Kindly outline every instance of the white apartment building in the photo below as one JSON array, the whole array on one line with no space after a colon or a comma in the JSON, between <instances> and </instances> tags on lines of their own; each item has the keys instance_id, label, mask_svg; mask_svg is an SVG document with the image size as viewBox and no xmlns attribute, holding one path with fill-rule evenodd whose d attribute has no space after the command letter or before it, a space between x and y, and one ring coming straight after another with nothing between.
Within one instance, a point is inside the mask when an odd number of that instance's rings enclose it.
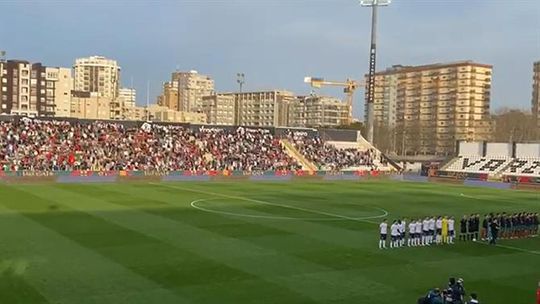
<instances>
[{"instance_id":1,"label":"white apartment building","mask_svg":"<svg viewBox=\"0 0 540 304\"><path fill-rule=\"evenodd\" d=\"M178 94L178 110L185 112L198 112L202 111L202 105L203 97L211 95L214 93L214 80L208 76L200 74L197 71L193 70L188 72L176 72L172 73L172 81L168 85L177 88Z\"/></svg>"},{"instance_id":2,"label":"white apartment building","mask_svg":"<svg viewBox=\"0 0 540 304\"><path fill-rule=\"evenodd\" d=\"M306 96L304 97L299 97L294 102L290 103L289 116L290 114L290 126L295 127L335 127L348 124L351 113L351 109L349 105L338 98L323 96Z\"/></svg>"},{"instance_id":3,"label":"white apartment building","mask_svg":"<svg viewBox=\"0 0 540 304\"><path fill-rule=\"evenodd\" d=\"M96 93L100 97L109 98L114 101L119 95L120 71L121 69L117 62L117 61L101 56L93 56L85 58L77 58L73 67L74 71L74 90L82 92Z\"/></svg>"},{"instance_id":4,"label":"white apartment building","mask_svg":"<svg viewBox=\"0 0 540 304\"><path fill-rule=\"evenodd\" d=\"M47 86L46 95L47 103L54 103L54 117L71 117L71 92L73 88L73 79L71 73L71 69L58 67L46 67L45 69Z\"/></svg>"},{"instance_id":5,"label":"white apartment building","mask_svg":"<svg viewBox=\"0 0 540 304\"><path fill-rule=\"evenodd\" d=\"M136 90L133 88L120 88L119 91L119 98L121 102L124 107L134 107L136 103Z\"/></svg>"},{"instance_id":6,"label":"white apartment building","mask_svg":"<svg viewBox=\"0 0 540 304\"><path fill-rule=\"evenodd\" d=\"M208 124L221 125L235 125L235 114L237 109L234 95L228 95L217 94L203 97L202 108L202 113L206 114Z\"/></svg>"}]
</instances>

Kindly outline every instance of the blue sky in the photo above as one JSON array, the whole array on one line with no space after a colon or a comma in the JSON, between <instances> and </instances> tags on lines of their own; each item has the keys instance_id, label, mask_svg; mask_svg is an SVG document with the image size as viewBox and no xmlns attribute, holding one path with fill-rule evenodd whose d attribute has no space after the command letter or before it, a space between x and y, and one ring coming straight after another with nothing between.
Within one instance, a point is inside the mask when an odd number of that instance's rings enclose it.
<instances>
[{"instance_id":1,"label":"blue sky","mask_svg":"<svg viewBox=\"0 0 540 304\"><path fill-rule=\"evenodd\" d=\"M26 59L52 66L72 66L75 58L98 54L118 60L122 68L123 84L129 86L132 76L138 92L138 103L144 103L146 98L146 82L151 81L151 102L159 94L161 83L168 80L172 71L194 69L214 77L218 91L229 91L237 89L235 78L237 71L246 73L246 89L251 90L278 88L291 90L299 94L309 93L310 89L303 81L304 76L318 76L338 80L350 77L360 79L368 68L370 10L359 6L356 0L63 0L0 0L0 49L7 50L9 59ZM494 65L492 108L511 107L530 108L532 77L532 62L540 59L540 0L394 0L391 6L382 8L380 12L378 70L397 64L415 65L468 59ZM362 113L363 91L359 91L356 100L356 117ZM321 93L341 95L339 91L325 89Z\"/></svg>"}]
</instances>

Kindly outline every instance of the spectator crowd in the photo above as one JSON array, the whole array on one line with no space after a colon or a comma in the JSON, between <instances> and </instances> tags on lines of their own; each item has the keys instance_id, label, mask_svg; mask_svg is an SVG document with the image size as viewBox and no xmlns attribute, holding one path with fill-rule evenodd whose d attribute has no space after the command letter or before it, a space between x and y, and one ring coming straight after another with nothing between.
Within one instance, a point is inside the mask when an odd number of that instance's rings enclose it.
<instances>
[{"instance_id":1,"label":"spectator crowd","mask_svg":"<svg viewBox=\"0 0 540 304\"><path fill-rule=\"evenodd\" d=\"M214 170L232 170L255 171L278 170L296 170L302 168L297 161L286 153L279 140L267 130L241 127L232 129L210 128L201 128L196 130L181 126L146 124L142 126L128 126L118 123L97 121L93 122L45 121L24 118L17 121L0 121L0 171L58 171L81 170L104 171L132 170L147 171L153 170L160 171L189 170L197 171ZM338 148L324 142L321 138L287 134L287 138L302 155L321 170L339 170L366 167L373 170L378 169L373 160L377 157L374 150L363 151L352 148Z\"/></svg>"},{"instance_id":2,"label":"spectator crowd","mask_svg":"<svg viewBox=\"0 0 540 304\"><path fill-rule=\"evenodd\" d=\"M360 151L362 150L351 148L338 148L330 144L325 143L320 137L310 137L302 135L296 135L289 134L288 139L292 142L294 146L301 154L305 156L307 160L315 164L320 170L340 170L348 168L363 167L368 167L374 170L378 167L374 163L375 154L376 155L374 150Z\"/></svg>"},{"instance_id":3,"label":"spectator crowd","mask_svg":"<svg viewBox=\"0 0 540 304\"><path fill-rule=\"evenodd\" d=\"M121 170L157 170L161 171L184 170L295 170L300 168L297 162L286 154L278 139L266 130L239 128L230 130L216 129L203 129L195 131L181 126L166 126L145 124L141 127L136 126L128 127L118 123L100 122L85 123L61 121L45 121L23 119L13 122L0 122L0 170L7 171L28 170L39 171L86 170L102 171Z\"/></svg>"}]
</instances>

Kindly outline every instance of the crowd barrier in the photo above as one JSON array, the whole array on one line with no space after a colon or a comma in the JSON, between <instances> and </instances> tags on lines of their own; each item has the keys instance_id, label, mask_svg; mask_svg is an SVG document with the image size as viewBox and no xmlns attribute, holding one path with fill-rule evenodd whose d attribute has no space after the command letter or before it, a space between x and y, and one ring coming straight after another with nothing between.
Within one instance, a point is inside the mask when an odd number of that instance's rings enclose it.
<instances>
[{"instance_id":1,"label":"crowd barrier","mask_svg":"<svg viewBox=\"0 0 540 304\"><path fill-rule=\"evenodd\" d=\"M199 181L240 180L263 181L288 181L297 179L308 180L357 180L369 178L385 178L388 176L377 171L342 171L338 172L322 171L208 171L173 171L169 172L149 171L93 171L47 172L25 171L10 171L6 172L0 171L0 181L17 183L18 182L46 182L69 183L106 183L128 181Z\"/></svg>"},{"instance_id":2,"label":"crowd barrier","mask_svg":"<svg viewBox=\"0 0 540 304\"><path fill-rule=\"evenodd\" d=\"M503 181L488 180L484 174L448 174L444 172L430 177L407 173L399 174L375 171L247 171L226 171L174 171L170 172L148 171L72 171L68 172L0 171L0 183L99 183L132 182L140 181L145 182L189 182L224 181L293 181L297 180L304 181L349 181L378 180L382 179L411 182L431 182L502 189L515 189L540 190L540 178L524 177L505 177Z\"/></svg>"}]
</instances>

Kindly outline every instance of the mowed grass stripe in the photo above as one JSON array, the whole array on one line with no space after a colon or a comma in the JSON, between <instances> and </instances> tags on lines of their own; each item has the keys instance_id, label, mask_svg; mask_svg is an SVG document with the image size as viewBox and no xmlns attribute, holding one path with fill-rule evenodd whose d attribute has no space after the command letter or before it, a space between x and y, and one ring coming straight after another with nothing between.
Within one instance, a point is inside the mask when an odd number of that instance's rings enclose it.
<instances>
[{"instance_id":1,"label":"mowed grass stripe","mask_svg":"<svg viewBox=\"0 0 540 304\"><path fill-rule=\"evenodd\" d=\"M391 281L395 283L397 278L404 274L410 273L409 269L413 267L418 274L429 272L438 273L445 272L438 268L448 269L444 259L459 261L459 263L448 263L448 265L455 265L455 269L459 269L464 266L471 265L481 265L479 269L491 269L491 263L496 264L507 259L520 262L516 263L509 263L508 273L502 272L498 272L502 280L513 273L510 269L515 269L525 276L536 268L529 268L524 271L520 266L522 257L520 254L506 250L497 249L488 251L470 247L466 245L459 245L457 246L433 248L426 252L426 248L412 249L412 252L423 250L422 251L428 253L433 257L437 259L437 264L433 265L428 264L422 265L422 259L420 259L418 265L406 263L404 267L396 266L392 267L397 275L391 276ZM309 260L312 257L321 257L329 263L332 263L332 259L327 259L325 254L321 255L309 253L302 257ZM286 193L280 192L276 192L275 199L282 201L287 199ZM531 203L530 197L535 199L536 193L528 193L524 200L526 205ZM534 265L535 257L530 255L522 258L531 261ZM478 264L477 255L482 255L483 263ZM452 199L452 202L444 201L446 205L457 204ZM523 203L518 201L513 204L519 208ZM407 277L403 277L402 282L410 282ZM288 225L288 223L278 223L282 227ZM494 257L493 261L486 261L486 258ZM388 279L380 282L389 285ZM261 219L260 223L272 223L272 221L262 221ZM254 221L254 219L241 219L244 221ZM401 256L402 252L397 251L393 252ZM375 269L369 269L373 272L380 273ZM265 239L261 244L265 243L269 239ZM433 207L427 210L433 212ZM331 222L326 224L334 225L335 223ZM437 254L433 254L433 251L438 251ZM485 291L488 292L490 288L486 288ZM201 188L195 188L202 192ZM477 267L470 267L478 270ZM460 275L457 271L455 275ZM439 204L435 205L438 209ZM408 254L405 257L410 258ZM317 263L321 260L315 260ZM528 288L531 286L527 286L523 288ZM523 209L526 210L534 210L532 209ZM204 187L203 183L200 187ZM467 270L463 272L469 273ZM526 206L523 208L529 208ZM406 286L408 283L404 283Z\"/></svg>"},{"instance_id":2,"label":"mowed grass stripe","mask_svg":"<svg viewBox=\"0 0 540 304\"><path fill-rule=\"evenodd\" d=\"M135 211L131 214L120 214L124 211L130 213L126 208L92 198L91 191L85 194L79 194L83 191L66 191L64 186L58 186L64 189L49 188L45 191L34 192L40 197L42 203L50 204L56 202L71 211L76 210L81 221L85 222L92 221L88 226L101 227L101 238L107 238L107 229L103 229L104 226L115 227L110 233L118 234L118 227L131 232L133 237L150 239L151 244L135 244L134 246L114 247L93 248L94 244L87 241L84 237L60 231L62 225L53 228L78 242L91 248L120 263L138 274L186 297L191 297L182 290L183 286L191 286L213 284L217 285L226 282L238 282L257 281L257 277L215 261L215 259L206 259L201 255L182 250L180 246L175 246L152 236L157 234L175 238L176 245L187 240L182 237L187 230L183 228L160 225L158 217L144 218L144 227L156 227L149 236L145 233L138 232L138 224L132 225L126 225L126 220L136 214L144 214L144 212ZM307 302L309 299L264 280L264 285L270 290L274 290L278 296L291 299L295 302ZM141 254L145 258L149 258L157 265L141 265ZM208 294L213 294L216 303L224 290L211 290ZM158 297L154 299L146 299L146 303L162 303ZM122 225L117 225L111 218L121 218ZM249 250L239 253L244 257L251 254ZM217 248L207 249L209 253L219 251L219 246ZM170 265L165 264L163 259L170 260ZM226 244L226 241L220 240L220 245ZM157 243L162 243L167 245L158 247ZM200 239L194 236L193 240ZM71 184L68 188L75 187ZM260 252L266 256L266 252Z\"/></svg>"},{"instance_id":3,"label":"mowed grass stripe","mask_svg":"<svg viewBox=\"0 0 540 304\"><path fill-rule=\"evenodd\" d=\"M142 198L146 195L153 197L153 198L158 197L152 192L147 191L138 185L137 187L134 186L132 187L137 189L132 189L128 192L132 195ZM369 283L369 279L359 276L355 278L346 277L347 282L355 282L358 284L362 284L362 286L373 286L374 282ZM334 244L326 244L315 241L315 244L312 244L312 247L316 248L325 247L334 247ZM330 265L328 268L332 270L323 273L330 273L329 275L336 277L339 275L333 274L335 268ZM169 211L159 208L156 212L165 213ZM333 235L332 237L326 240L335 240L338 235ZM259 244L271 250L273 248L269 248L267 244L261 243ZM338 293L344 296L347 294L342 290ZM349 242L348 245L353 245L358 244L357 242ZM172 197L165 201L173 200L176 198ZM355 290L359 292L362 290L357 287ZM386 285L384 289L389 290L389 286ZM122 191L115 187L114 186L115 191ZM254 231L259 228L251 227ZM329 227L322 227L328 231ZM282 250L284 248L275 248L278 250ZM256 226L256 223L252 223L252 226ZM372 292L373 292L373 288L369 288ZM175 195L177 200L178 193ZM366 253L362 252L359 256ZM151 210L146 210L147 212L151 212ZM382 284L376 283L377 286ZM340 231L341 235L344 231ZM324 289L328 293L328 289ZM315 276L314 279L319 277ZM309 225L311 223L305 223ZM115 197L114 193L112 196ZM365 290L361 292L366 292ZM181 205L178 207L182 207ZM306 239L309 237L305 237ZM345 284L343 287L345 288ZM335 288L332 290L336 290ZM345 276L342 277L345 278Z\"/></svg>"},{"instance_id":4,"label":"mowed grass stripe","mask_svg":"<svg viewBox=\"0 0 540 304\"><path fill-rule=\"evenodd\" d=\"M65 206L43 201L37 205L25 204L19 208L27 214L38 214L45 217L63 212L64 219L46 220L56 231L66 227L76 231L82 219L94 233L80 236L78 231L62 233L114 261L123 259L121 265L153 281L175 284L175 291L191 301L199 303L294 303L303 302L346 303L369 302L374 304L412 302L429 287L441 286L450 275L464 277L469 291L479 291L483 301L492 303L503 302L527 303L532 297L537 282L538 256L505 248L494 248L479 244L465 243L456 246L380 251L376 248L378 230L376 225L343 220L324 222L255 220L204 213L189 207L189 202L197 198L213 196L154 185L134 184L116 184L112 185L66 185L54 186L71 194L58 200L79 203L81 196L89 196L98 201L108 201L107 208L94 202L94 213L130 213L134 209L159 217L159 221L170 220L211 233L202 235L198 242L212 243L206 237L237 239L248 245L268 253L269 259L264 261L265 256L240 256L233 258L242 260L258 273L245 276L237 268L212 268L204 271L203 264L212 263L222 265L220 261L200 257L199 253L177 247L90 213L76 211ZM460 198L457 188L432 185L433 194L429 194L429 185L404 183L315 183L296 183L191 183L177 185L214 192L235 195L333 212L355 213L355 196L373 197L396 216L413 214L420 210L427 214L440 213L439 206L464 210L478 209L482 213L498 210L502 206L511 210L538 210L537 194L508 191L494 191L472 188L466 194L484 199ZM279 215L285 211L280 208L260 208L255 203L229 201L222 204L225 209L227 203L235 204L233 210ZM196 274L202 278L192 284L182 283L182 279L167 270L184 264L197 266L185 269L186 273ZM284 273L282 268L289 268L291 258L316 266L317 271L311 272L297 269ZM502 242L517 248L537 249L539 239L528 239ZM148 258L154 249L182 258L170 259L167 254L154 254L156 261ZM266 273L259 268L272 265L274 273ZM28 192L48 191L48 187L35 187ZM490 202L492 195L501 199L494 202ZM218 247L212 254L222 255ZM349 231L351 234L341 234L336 231ZM325 228L335 232L325 234ZM195 234L188 229L187 236ZM357 242L364 244L355 249Z\"/></svg>"},{"instance_id":5,"label":"mowed grass stripe","mask_svg":"<svg viewBox=\"0 0 540 304\"><path fill-rule=\"evenodd\" d=\"M56 214L45 215L38 213L33 213L28 215L43 225L94 251L98 252L131 270L167 288L173 288L183 284L187 285L208 283L208 279L203 276L193 276L189 273L197 272L201 274L208 273L215 274L212 279L218 282L232 279L245 280L254 278L244 273L235 273L234 270L192 254L150 237L138 233L89 214L71 209L66 209ZM41 203L53 204L55 203L46 199L41 199ZM66 230L65 227L72 227ZM226 276L219 276L226 273Z\"/></svg>"},{"instance_id":6,"label":"mowed grass stripe","mask_svg":"<svg viewBox=\"0 0 540 304\"><path fill-rule=\"evenodd\" d=\"M290 209L265 205L258 208L259 204L225 197L220 200L236 205L235 212L255 215L268 216L269 220L261 219L240 217L207 213L198 210L190 211L196 213L200 216L213 218L217 222L220 218L233 219L237 222L244 223L251 225L268 227L292 234L297 234L318 240L323 242L323 247L333 245L340 245L360 248L368 246L373 247L362 242L342 242L342 238L349 239L361 239L376 235L372 232L374 225L369 223L353 221L354 229L332 226L333 222L302 220L301 217L311 218L311 217L332 219L340 221L348 221L347 219L330 217L296 210L294 215L298 216L299 220L295 221L283 220L273 220L269 217L276 216L292 216L288 213L283 214L280 212L286 212ZM190 208L190 202L185 200L177 194L171 193L161 186L152 185L143 188L124 190L126 193L133 193L137 196L144 197L151 197L156 190L160 193L157 197L172 207L180 208ZM162 215L178 221L184 221L182 213L174 213L164 214ZM213 194L204 194L200 193L198 197L216 198L217 196ZM286 202L285 196L277 195L277 200L285 204ZM184 189L176 189L177 193L183 193ZM154 212L163 213L159 209ZM216 231L221 227L214 227ZM198 225L197 221L191 224ZM114 191L121 191L119 188Z\"/></svg>"},{"instance_id":7,"label":"mowed grass stripe","mask_svg":"<svg viewBox=\"0 0 540 304\"><path fill-rule=\"evenodd\" d=\"M422 273L430 272L437 273L444 273L438 268L446 268L446 260L458 260L462 266L470 264L477 265L481 265L480 268L488 268L491 266L489 261L486 263L478 263L477 257L478 253L482 254L482 262L487 257L495 256L503 258L495 259L495 262L513 258L514 253L503 250L487 251L470 250L467 246L461 245L457 246L431 248L426 251L426 248L408 249L413 252L423 251L419 256L419 263L407 263L406 260L411 259L411 254L398 251L394 251L389 256L388 254L381 258L380 251L375 250L376 254L372 254L375 258L369 261L369 269L365 269L367 273L381 273L374 265L383 265L387 269L390 264L395 273L389 280L387 276L382 276L379 282L387 286L394 282L397 277L403 277L403 282L399 283L395 287L411 284L406 275L410 275L410 268L415 269L415 272ZM306 252L300 257L325 265L337 265L343 269L363 268L361 265L365 265L365 257L370 255L365 251L347 252L346 248L337 248L338 255L333 255L328 252L323 252L319 254L315 252ZM252 222L257 221L258 224L269 225L273 227L280 227L283 229L289 225L298 232L298 227L295 228L293 224L286 222L270 221L242 218L241 221ZM350 244L354 244L360 240L365 241L366 238L357 238L353 237L344 241ZM272 244L269 238L263 238L258 244L262 246ZM281 201L285 201L286 193L280 192L276 198ZM369 244L373 250L377 235L375 231L372 235L373 242ZM499 272L502 280L507 275L512 273ZM308 231L312 231L312 227L307 223L302 223L301 227L309 226ZM509 269L519 269L519 265L515 265L511 263ZM420 277L413 281L415 285L422 281ZM392 254L406 258L402 259L396 258L392 259ZM424 262L432 260L437 262L433 264L428 264ZM522 274L526 275L530 272L519 270ZM281 239L279 236L274 244L279 243ZM431 284L427 279L425 283L427 285ZM422 260L423 253L428 253ZM457 264L455 269L460 269ZM332 225L335 223L323 223ZM313 235L306 235L307 238ZM383 274L389 271L382 271ZM356 261L354 257L359 257ZM197 191L203 191L197 188ZM436 254L432 253L436 250ZM526 258L534 258L530 256Z\"/></svg>"},{"instance_id":8,"label":"mowed grass stripe","mask_svg":"<svg viewBox=\"0 0 540 304\"><path fill-rule=\"evenodd\" d=\"M288 280L282 278L301 273L326 272L331 270L320 265L308 262L301 259L276 252L269 252L265 249L250 244L234 238L226 238L211 232L147 213L143 211L124 208L124 212L107 212L107 210L118 211L123 207L101 200L97 200L89 196L61 189L69 186L56 186L45 192L38 193L44 197L58 197L66 204L81 211L89 213L130 229L162 240L175 246L179 246L203 256L220 262L226 265L255 275L266 281L285 287L297 293L310 298L315 301L323 301L331 299L339 299L343 297L343 293L331 288L322 288L327 291L325 298L318 295L314 297L313 290L302 288L305 286L290 285ZM378 289L373 287L372 292L380 293L389 287L380 285ZM341 277L342 282L350 282L352 278L346 277ZM335 281L327 282L327 285L334 285ZM76 201L76 203L66 203L69 201Z\"/></svg>"},{"instance_id":9,"label":"mowed grass stripe","mask_svg":"<svg viewBox=\"0 0 540 304\"><path fill-rule=\"evenodd\" d=\"M19 259L28 265L15 279L23 279L44 298L36 298L36 303L45 299L51 303L147 303L151 300L157 300L161 303L189 303L183 299L160 287L156 284L132 272L89 249L81 246L72 240L41 224L37 217L41 215L37 212L29 213L14 213L9 211L21 212L21 206L31 206L38 201L35 196L4 186L0 186L2 197L0 204L0 213L8 211L8 215L2 215L0 222L0 238L5 242L9 242L9 247L3 250L2 259ZM26 301L22 293L18 301L8 303L34 303L34 299ZM2 277L9 280L9 277Z\"/></svg>"},{"instance_id":10,"label":"mowed grass stripe","mask_svg":"<svg viewBox=\"0 0 540 304\"><path fill-rule=\"evenodd\" d=\"M350 248L360 244L366 246L365 239L353 234L349 238L343 237L347 231L343 230L327 238L321 238L320 232L327 231L331 227L321 227L324 229L314 229L319 225L301 221L296 222L282 221L273 221L259 220L243 218L241 220L257 226L263 225L292 232L304 231L301 228L306 228L305 233L301 237L295 238L285 236L277 236L249 238L249 242L254 242L254 239L261 239L261 241L255 243L261 246L265 246L271 250L277 250L286 251L285 247L288 245L295 248L301 247L305 244L305 255L299 256L334 269L355 269L368 267L370 271L378 271L372 266L377 265L395 265L395 270L400 271L400 265L407 264L406 260L400 259L397 251L393 258L387 256L383 258L379 255L372 254L374 241L367 244L372 250L361 250ZM391 290L387 287L396 284L395 289L403 287L394 281L380 282L375 282L365 274L370 272L359 271L353 276L337 274L339 271L324 272L324 275L334 279L339 276L344 277L350 277L349 281L354 281L362 286L373 286L373 284L387 286L385 290ZM294 281L305 282L304 287L309 286L309 281L317 281L321 279L321 276L315 275L307 275L304 277L300 274L292 276ZM319 248L335 248L341 253L333 256L324 251L320 256L316 250ZM349 291L349 286L347 284L333 287L349 298L354 298L354 295L347 295L345 291ZM357 288L355 290L362 292L365 298L370 298L373 294L372 292ZM341 240L345 245L341 246L334 244L326 243L333 240ZM398 293L395 300L400 299L412 296L404 293ZM144 190L139 188L137 195L144 196ZM348 261L348 267L338 268L343 265L343 261ZM366 259L366 256L372 256L374 259ZM285 242L289 239L293 240L288 244ZM175 197L170 197L169 200L173 201ZM277 199L285 199L278 195ZM314 236L320 240L313 240ZM183 205L178 202L177 206ZM311 282L315 285L319 283ZM426 270L425 267L420 270ZM134 189L130 191L138 191Z\"/></svg>"}]
</instances>

